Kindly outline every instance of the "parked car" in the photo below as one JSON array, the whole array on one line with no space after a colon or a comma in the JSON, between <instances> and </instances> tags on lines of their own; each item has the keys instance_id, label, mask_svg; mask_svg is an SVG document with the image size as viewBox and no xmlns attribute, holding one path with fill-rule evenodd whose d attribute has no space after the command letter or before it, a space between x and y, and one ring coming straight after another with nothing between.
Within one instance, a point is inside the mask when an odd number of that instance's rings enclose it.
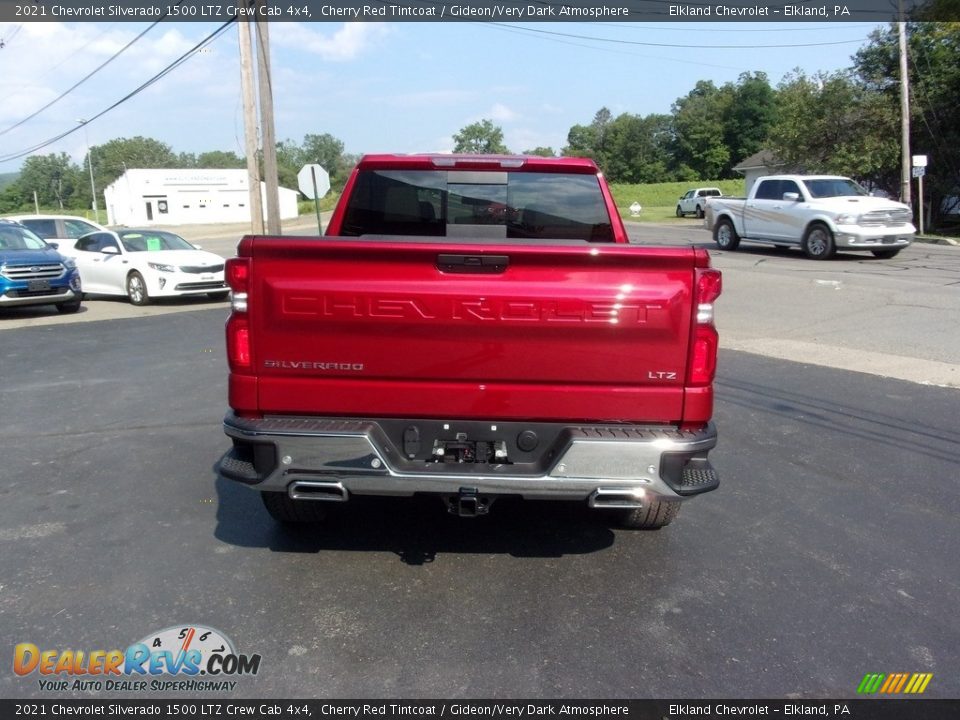
<instances>
[{"instance_id":1,"label":"parked car","mask_svg":"<svg viewBox=\"0 0 960 720\"><path fill-rule=\"evenodd\" d=\"M54 304L60 313L75 313L81 308L81 279L73 261L64 257L54 248L25 227L16 222L0 219L0 308Z\"/></svg>"},{"instance_id":2,"label":"parked car","mask_svg":"<svg viewBox=\"0 0 960 720\"><path fill-rule=\"evenodd\" d=\"M722 195L722 191L718 188L714 187L708 187L704 188L697 188L687 191L684 195L680 197L676 210L677 217L683 217L688 214L695 214L697 218L703 218L706 205L706 198L711 197L718 197Z\"/></svg>"},{"instance_id":3,"label":"parked car","mask_svg":"<svg viewBox=\"0 0 960 720\"><path fill-rule=\"evenodd\" d=\"M77 216L33 214L29 215L16 215L8 217L26 227L56 249L69 249L82 236L93 232L107 230L104 226L82 217Z\"/></svg>"},{"instance_id":4,"label":"parked car","mask_svg":"<svg viewBox=\"0 0 960 720\"><path fill-rule=\"evenodd\" d=\"M153 299L164 297L206 295L217 300L227 299L229 292L224 280L224 258L200 249L174 233L159 230L130 228L114 231L101 231L88 234L78 239L72 249L65 251L75 260L81 276L85 293L115 295L126 295L133 305L147 305Z\"/></svg>"}]
</instances>

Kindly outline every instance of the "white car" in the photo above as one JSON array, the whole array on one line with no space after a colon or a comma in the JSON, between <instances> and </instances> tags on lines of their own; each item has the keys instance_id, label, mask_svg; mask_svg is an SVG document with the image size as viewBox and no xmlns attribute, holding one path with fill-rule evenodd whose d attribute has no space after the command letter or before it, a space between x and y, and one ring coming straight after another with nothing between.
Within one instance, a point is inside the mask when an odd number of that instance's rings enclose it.
<instances>
[{"instance_id":1,"label":"white car","mask_svg":"<svg viewBox=\"0 0 960 720\"><path fill-rule=\"evenodd\" d=\"M16 221L26 227L59 250L67 250L72 247L78 238L93 232L108 230L104 226L79 216L30 214L9 216L8 219Z\"/></svg>"},{"instance_id":2,"label":"white car","mask_svg":"<svg viewBox=\"0 0 960 720\"><path fill-rule=\"evenodd\" d=\"M170 232L151 229L122 229L115 231L94 232L79 238L73 248L64 250L64 254L74 259L86 294L126 295L133 305L146 305L153 299L165 297L206 295L215 300L225 300L230 292L224 280L224 258L212 253L201 250L179 236Z\"/></svg>"}]
</instances>

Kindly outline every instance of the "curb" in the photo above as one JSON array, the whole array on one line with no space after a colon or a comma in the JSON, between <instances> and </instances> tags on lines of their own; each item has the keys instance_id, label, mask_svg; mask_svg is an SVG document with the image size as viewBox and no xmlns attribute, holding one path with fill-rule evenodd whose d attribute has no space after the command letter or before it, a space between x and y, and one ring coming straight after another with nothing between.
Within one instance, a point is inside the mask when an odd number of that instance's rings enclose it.
<instances>
[{"instance_id":1,"label":"curb","mask_svg":"<svg viewBox=\"0 0 960 720\"><path fill-rule=\"evenodd\" d=\"M920 243L932 244L950 246L960 246L960 239L949 237L917 236L915 236L914 241Z\"/></svg>"}]
</instances>

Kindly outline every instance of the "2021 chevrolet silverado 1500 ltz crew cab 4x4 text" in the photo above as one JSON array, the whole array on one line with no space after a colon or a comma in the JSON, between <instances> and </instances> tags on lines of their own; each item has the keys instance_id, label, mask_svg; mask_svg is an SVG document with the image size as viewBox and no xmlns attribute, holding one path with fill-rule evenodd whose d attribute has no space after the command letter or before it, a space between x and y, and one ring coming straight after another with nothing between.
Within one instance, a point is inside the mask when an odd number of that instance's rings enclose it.
<instances>
[{"instance_id":1,"label":"2021 chevrolet silverado 1500 ltz crew cab 4x4 text","mask_svg":"<svg viewBox=\"0 0 960 720\"><path fill-rule=\"evenodd\" d=\"M270 513L280 521L317 520L331 503L360 495L437 495L458 515L482 515L501 496L576 501L613 512L628 527L659 528L674 519L681 501L718 487L718 475L706 457L718 438L711 419L717 344L712 305L722 289L720 275L702 249L633 246L629 241L605 181L592 160L502 156L366 155L352 172L323 238L245 236L226 268L233 306L226 328L230 407L224 427L234 446L220 462L221 475L259 490Z\"/></svg>"}]
</instances>

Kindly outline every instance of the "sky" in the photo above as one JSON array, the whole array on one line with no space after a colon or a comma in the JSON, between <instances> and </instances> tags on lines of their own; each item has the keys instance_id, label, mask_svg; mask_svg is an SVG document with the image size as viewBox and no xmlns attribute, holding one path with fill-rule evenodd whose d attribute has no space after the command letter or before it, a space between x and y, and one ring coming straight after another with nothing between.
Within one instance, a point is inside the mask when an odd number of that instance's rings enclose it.
<instances>
[{"instance_id":1,"label":"sky","mask_svg":"<svg viewBox=\"0 0 960 720\"><path fill-rule=\"evenodd\" d=\"M589 123L602 106L615 115L665 113L701 79L721 85L746 72L765 72L774 86L796 67L809 74L845 69L877 24L862 23L596 23L279 23L270 25L276 137L302 143L304 135L329 133L343 141L347 152L444 152L453 149L453 135L469 123L488 118L503 129L507 147L515 153L545 145L560 150L572 125ZM46 22L0 24L0 159L12 156L73 129L73 133L35 152L42 154L65 152L81 163L87 146L139 135L166 142L176 152L232 151L244 155L238 33L235 25L149 88L84 126L76 121L92 117L117 102L218 28L220 24L161 22L95 75L41 113L9 130L77 83L149 27L149 23ZM0 161L0 174L19 170L24 158Z\"/></svg>"}]
</instances>

